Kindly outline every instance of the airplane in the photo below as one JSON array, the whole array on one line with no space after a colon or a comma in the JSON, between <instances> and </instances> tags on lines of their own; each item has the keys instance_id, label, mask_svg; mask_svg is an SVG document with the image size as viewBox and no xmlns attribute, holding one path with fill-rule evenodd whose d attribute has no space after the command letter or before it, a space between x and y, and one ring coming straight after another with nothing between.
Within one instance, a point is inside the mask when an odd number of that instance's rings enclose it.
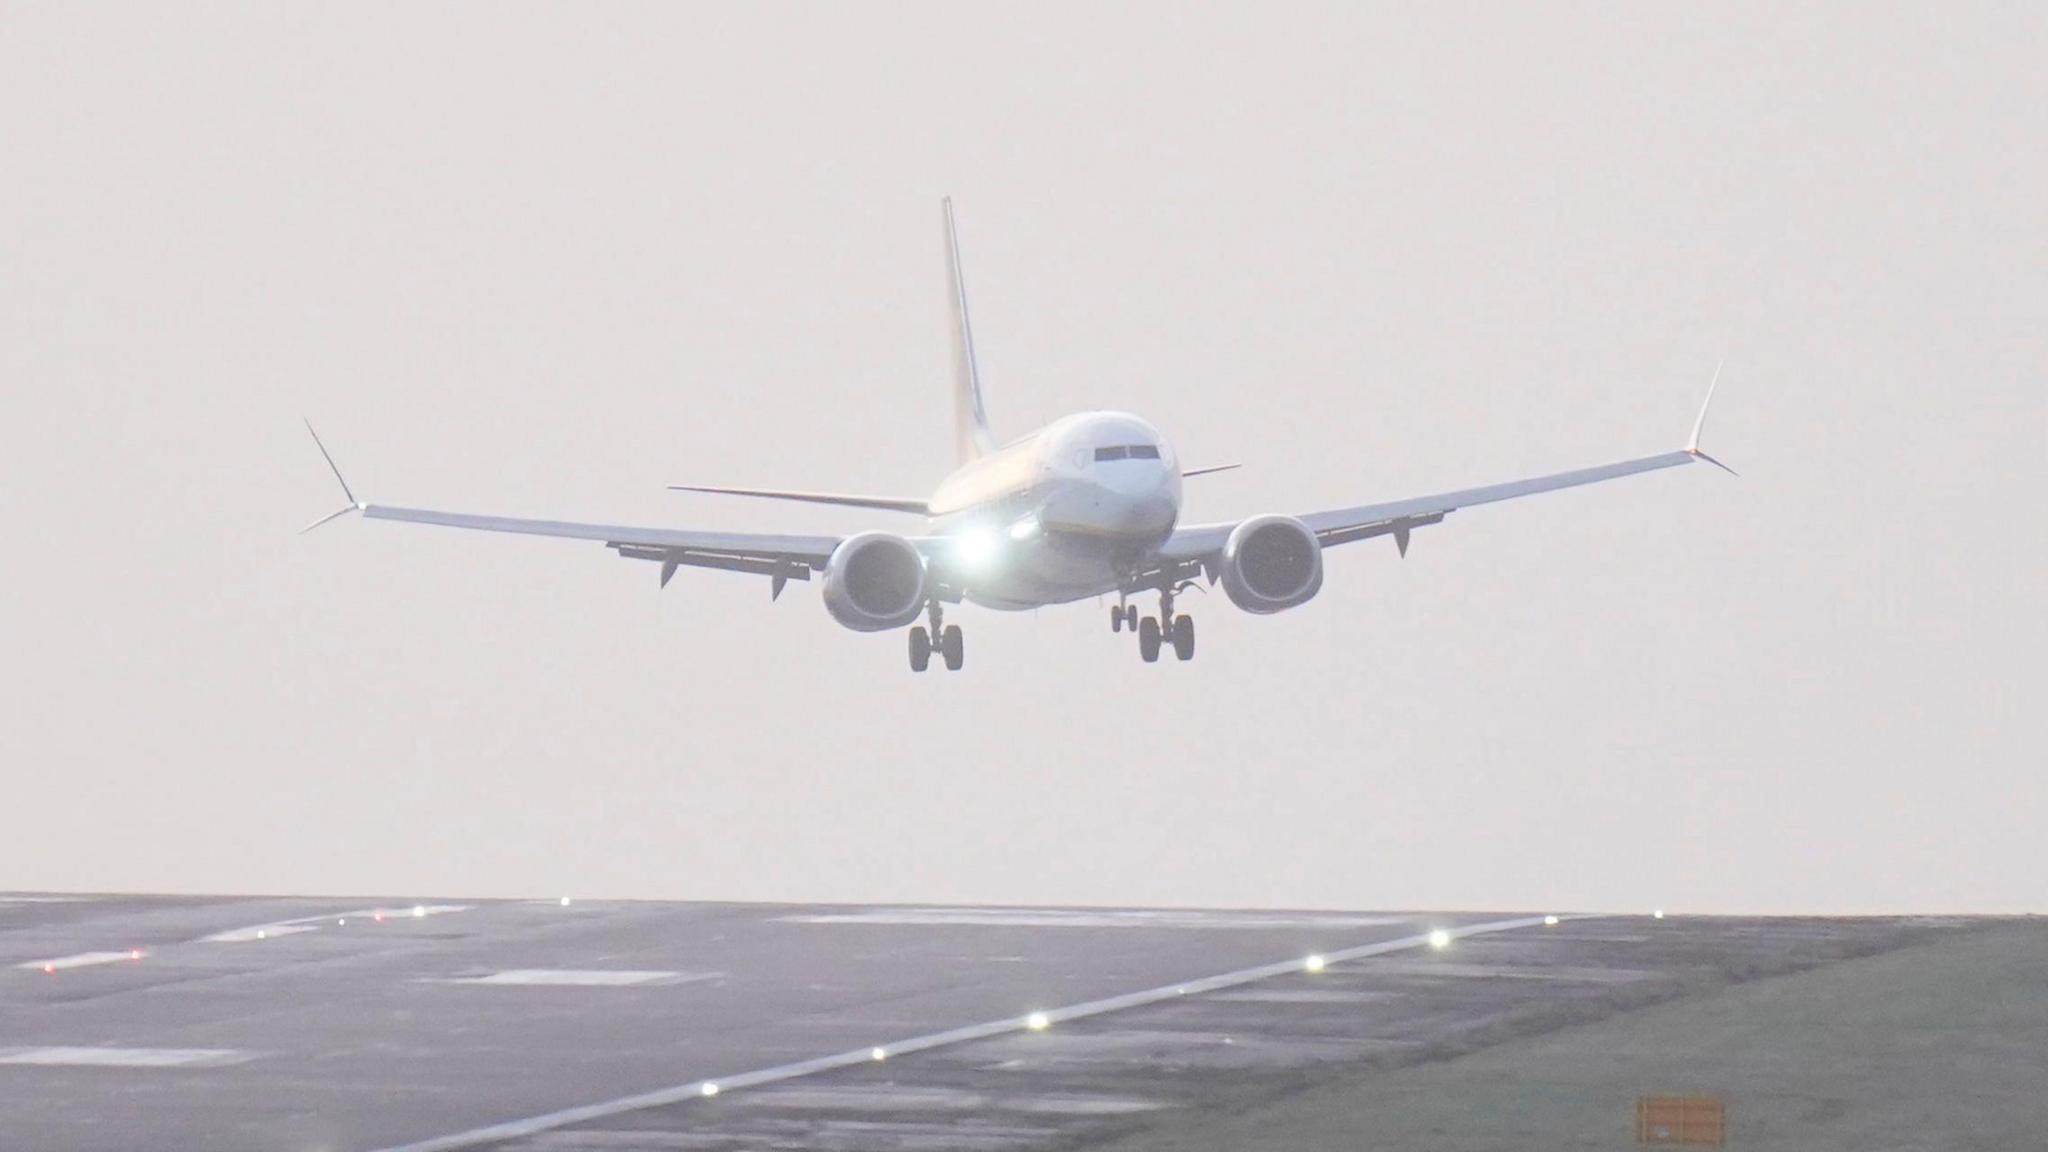
<instances>
[{"instance_id":1,"label":"airplane","mask_svg":"<svg viewBox=\"0 0 2048 1152\"><path fill-rule=\"evenodd\" d=\"M863 531L849 535L785 535L512 518L369 503L357 498L308 420L307 427L349 503L302 532L354 512L365 518L602 542L621 557L658 564L661 588L684 566L768 576L773 600L789 582L820 578L822 604L835 622L859 632L908 628L909 664L922 673L935 653L951 671L965 663L961 628L945 622L945 608L965 602L997 610L1023 610L1113 595L1110 630L1134 633L1142 661L1154 664L1168 647L1181 662L1195 655L1195 622L1176 610L1177 597L1201 580L1221 587L1236 608L1262 616L1298 607L1321 590L1325 548L1388 536L1405 558L1412 533L1460 509L1702 461L1734 473L1699 447L1720 369L1718 365L1686 446L1677 450L1531 478L1410 498L1300 513L1270 513L1227 522L1180 524L1184 479L1235 468L1235 464L1186 469L1158 428L1132 413L1096 410L1067 416L998 448L992 435L974 343L952 201L942 201L952 307L954 435L959 466L926 498L686 484L669 485L674 490L842 506L927 517L924 532ZM1156 593L1157 614L1141 616L1131 597Z\"/></svg>"}]
</instances>

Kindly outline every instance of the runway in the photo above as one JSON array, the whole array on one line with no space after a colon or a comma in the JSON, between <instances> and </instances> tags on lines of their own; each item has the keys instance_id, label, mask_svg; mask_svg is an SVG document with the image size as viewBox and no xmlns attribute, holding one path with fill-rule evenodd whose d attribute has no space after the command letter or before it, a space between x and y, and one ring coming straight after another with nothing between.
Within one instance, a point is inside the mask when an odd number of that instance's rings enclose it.
<instances>
[{"instance_id":1,"label":"runway","mask_svg":"<svg viewBox=\"0 0 2048 1152\"><path fill-rule=\"evenodd\" d=\"M1123 1134L1191 1105L1262 1098L1339 1070L1417 1062L1753 976L1809 968L1967 927L1964 921L1575 917L1541 911L1459 914L803 906L609 902L0 896L0 1147L32 1149L550 1149L1002 1149L1073 1145Z\"/></svg>"}]
</instances>

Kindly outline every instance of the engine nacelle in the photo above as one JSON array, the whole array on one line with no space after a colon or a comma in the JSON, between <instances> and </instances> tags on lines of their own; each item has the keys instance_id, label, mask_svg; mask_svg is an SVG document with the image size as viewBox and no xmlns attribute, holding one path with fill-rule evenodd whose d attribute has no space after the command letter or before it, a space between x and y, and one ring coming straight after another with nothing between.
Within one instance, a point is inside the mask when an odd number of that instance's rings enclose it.
<instances>
[{"instance_id":1,"label":"engine nacelle","mask_svg":"<svg viewBox=\"0 0 2048 1152\"><path fill-rule=\"evenodd\" d=\"M1269 614L1303 604L1317 593L1324 577L1320 543L1313 531L1298 519L1281 515L1264 515L1247 519L1232 529L1222 552L1220 580L1231 601L1241 609L1256 614Z\"/></svg>"},{"instance_id":2,"label":"engine nacelle","mask_svg":"<svg viewBox=\"0 0 2048 1152\"><path fill-rule=\"evenodd\" d=\"M833 618L846 627L863 633L898 628L916 619L926 603L927 575L924 557L907 539L886 532L866 532L846 538L835 548L828 561L822 579L822 601Z\"/></svg>"}]
</instances>

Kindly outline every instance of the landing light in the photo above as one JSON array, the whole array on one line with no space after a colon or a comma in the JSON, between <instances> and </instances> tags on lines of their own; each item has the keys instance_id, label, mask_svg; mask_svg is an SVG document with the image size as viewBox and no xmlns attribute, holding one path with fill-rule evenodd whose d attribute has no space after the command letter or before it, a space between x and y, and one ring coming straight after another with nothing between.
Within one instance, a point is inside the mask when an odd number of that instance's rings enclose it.
<instances>
[{"instance_id":1,"label":"landing light","mask_svg":"<svg viewBox=\"0 0 2048 1152\"><path fill-rule=\"evenodd\" d=\"M1033 1031L1042 1031L1048 1028L1050 1024L1050 1020L1046 1013L1039 1011L1035 1011L1026 1016L1026 1027Z\"/></svg>"},{"instance_id":2,"label":"landing light","mask_svg":"<svg viewBox=\"0 0 2048 1152\"><path fill-rule=\"evenodd\" d=\"M1029 538L1038 531L1039 525L1036 517L1026 517L1011 525L1007 533L1011 539L1021 541Z\"/></svg>"},{"instance_id":3,"label":"landing light","mask_svg":"<svg viewBox=\"0 0 2048 1152\"><path fill-rule=\"evenodd\" d=\"M993 561L1001 550L1001 541L996 533L988 529L974 529L957 536L954 552L957 560L964 566L971 569L984 568Z\"/></svg>"},{"instance_id":4,"label":"landing light","mask_svg":"<svg viewBox=\"0 0 2048 1152\"><path fill-rule=\"evenodd\" d=\"M1451 935L1446 931L1441 929L1431 930L1427 937L1430 948L1439 949L1447 948L1451 941Z\"/></svg>"},{"instance_id":5,"label":"landing light","mask_svg":"<svg viewBox=\"0 0 2048 1152\"><path fill-rule=\"evenodd\" d=\"M1318 954L1311 954L1304 961L1304 967L1307 972L1318 973L1325 969L1325 958Z\"/></svg>"}]
</instances>

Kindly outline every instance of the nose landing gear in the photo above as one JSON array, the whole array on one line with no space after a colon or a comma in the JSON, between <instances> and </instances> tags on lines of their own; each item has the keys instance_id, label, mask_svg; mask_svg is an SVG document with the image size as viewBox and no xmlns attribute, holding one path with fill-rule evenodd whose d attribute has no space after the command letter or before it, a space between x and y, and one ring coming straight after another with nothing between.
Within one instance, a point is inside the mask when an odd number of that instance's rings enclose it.
<instances>
[{"instance_id":1,"label":"nose landing gear","mask_svg":"<svg viewBox=\"0 0 2048 1152\"><path fill-rule=\"evenodd\" d=\"M937 600L930 600L927 607L930 626L916 625L909 630L909 659L912 670L918 672L927 670L932 654L937 651L949 671L958 671L964 664L964 641L959 625L943 625L942 608Z\"/></svg>"},{"instance_id":2,"label":"nose landing gear","mask_svg":"<svg viewBox=\"0 0 2048 1152\"><path fill-rule=\"evenodd\" d=\"M1138 631L1139 625L1136 605L1120 603L1111 609L1111 629L1113 633L1125 630Z\"/></svg>"}]
</instances>

